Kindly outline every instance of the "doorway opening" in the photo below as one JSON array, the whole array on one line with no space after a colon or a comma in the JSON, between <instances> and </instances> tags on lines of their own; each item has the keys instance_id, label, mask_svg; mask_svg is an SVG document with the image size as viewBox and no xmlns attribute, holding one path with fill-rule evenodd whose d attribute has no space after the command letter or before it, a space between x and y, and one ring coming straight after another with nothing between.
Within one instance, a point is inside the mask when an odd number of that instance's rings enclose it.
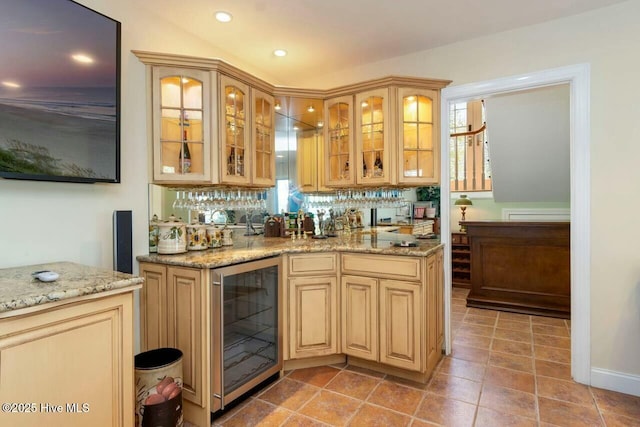
<instances>
[{"instance_id":1,"label":"doorway opening","mask_svg":"<svg viewBox=\"0 0 640 427\"><path fill-rule=\"evenodd\" d=\"M580 64L565 67L450 87L443 89L441 96L441 111L449 112L450 104L494 95L554 85L568 83L570 88L570 130L571 234L571 366L572 376L575 381L585 384L590 384L591 363L590 358L590 158L589 101L590 69L588 64ZM442 219L441 238L446 247L444 264L445 268L445 337L446 353L451 354L451 301L452 293L450 203L450 173L448 167L441 167L441 186L442 200L448 203L441 203L441 215ZM449 114L442 114L441 131L441 165L449 165Z\"/></svg>"}]
</instances>

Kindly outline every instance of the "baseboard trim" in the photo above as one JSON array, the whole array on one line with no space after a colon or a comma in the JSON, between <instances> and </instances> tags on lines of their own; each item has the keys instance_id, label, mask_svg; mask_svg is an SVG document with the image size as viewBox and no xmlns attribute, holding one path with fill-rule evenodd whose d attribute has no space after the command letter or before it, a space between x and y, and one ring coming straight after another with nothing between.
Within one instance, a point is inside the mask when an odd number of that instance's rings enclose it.
<instances>
[{"instance_id":1,"label":"baseboard trim","mask_svg":"<svg viewBox=\"0 0 640 427\"><path fill-rule=\"evenodd\" d=\"M619 392L636 396L640 396L640 376L636 375L618 372L605 369L595 368L591 368L591 386L595 387Z\"/></svg>"}]
</instances>

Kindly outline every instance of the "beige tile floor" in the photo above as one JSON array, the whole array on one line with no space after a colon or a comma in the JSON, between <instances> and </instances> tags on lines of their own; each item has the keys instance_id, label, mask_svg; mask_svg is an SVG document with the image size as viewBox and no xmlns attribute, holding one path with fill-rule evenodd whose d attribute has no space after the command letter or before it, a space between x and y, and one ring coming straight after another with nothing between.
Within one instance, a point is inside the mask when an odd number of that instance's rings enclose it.
<instances>
[{"instance_id":1,"label":"beige tile floor","mask_svg":"<svg viewBox=\"0 0 640 427\"><path fill-rule=\"evenodd\" d=\"M436 426L640 426L640 398L586 386L573 382L570 377L570 321L559 319L509 313L465 307L467 291L455 288L453 292L452 311L453 353L442 360L428 384L418 384L349 366L330 366L292 371L212 422L214 426L234 427L261 426Z\"/></svg>"}]
</instances>

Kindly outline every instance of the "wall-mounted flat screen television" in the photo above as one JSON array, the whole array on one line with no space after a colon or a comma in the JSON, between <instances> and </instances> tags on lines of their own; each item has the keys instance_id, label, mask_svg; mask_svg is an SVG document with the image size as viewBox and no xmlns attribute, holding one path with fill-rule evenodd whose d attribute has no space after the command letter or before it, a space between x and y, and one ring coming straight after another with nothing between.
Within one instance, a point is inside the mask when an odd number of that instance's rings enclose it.
<instances>
[{"instance_id":1,"label":"wall-mounted flat screen television","mask_svg":"<svg viewBox=\"0 0 640 427\"><path fill-rule=\"evenodd\" d=\"M110 18L71 0L0 0L0 126L0 178L92 183L97 182L120 183L120 23Z\"/></svg>"}]
</instances>

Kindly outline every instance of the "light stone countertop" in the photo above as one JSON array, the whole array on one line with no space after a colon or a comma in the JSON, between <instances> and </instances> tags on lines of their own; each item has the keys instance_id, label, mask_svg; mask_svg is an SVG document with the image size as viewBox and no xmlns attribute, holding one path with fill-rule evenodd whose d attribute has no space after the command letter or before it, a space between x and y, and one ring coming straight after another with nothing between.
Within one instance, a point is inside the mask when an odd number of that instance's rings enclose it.
<instances>
[{"instance_id":1,"label":"light stone countertop","mask_svg":"<svg viewBox=\"0 0 640 427\"><path fill-rule=\"evenodd\" d=\"M439 239L417 239L410 235L380 232L373 234L358 232L346 235L324 239L302 239L293 241L289 238L234 235L234 246L225 247L200 251L191 251L180 254L155 254L137 256L137 261L197 268L215 268L268 257L278 256L284 253L350 252L407 256L426 256L442 246ZM417 242L418 247L396 247L391 245L404 241Z\"/></svg>"},{"instance_id":2,"label":"light stone countertop","mask_svg":"<svg viewBox=\"0 0 640 427\"><path fill-rule=\"evenodd\" d=\"M140 277L105 269L67 262L52 263L0 269L0 313L6 312L86 295L95 294L113 290L140 287L144 280ZM42 282L32 277L31 273L42 270L50 270L59 274L59 278L52 282Z\"/></svg>"}]
</instances>

